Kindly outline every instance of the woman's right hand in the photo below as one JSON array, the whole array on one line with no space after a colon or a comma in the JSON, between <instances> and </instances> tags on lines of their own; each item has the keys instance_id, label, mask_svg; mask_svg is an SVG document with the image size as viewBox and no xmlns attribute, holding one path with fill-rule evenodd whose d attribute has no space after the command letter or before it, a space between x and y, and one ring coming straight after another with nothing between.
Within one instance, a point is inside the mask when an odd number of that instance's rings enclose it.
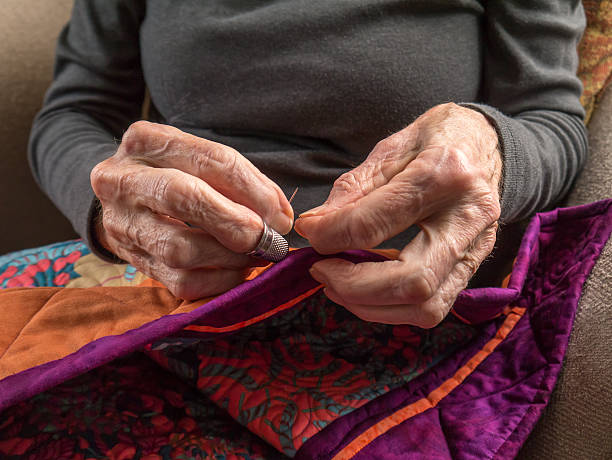
<instances>
[{"instance_id":1,"label":"woman's right hand","mask_svg":"<svg viewBox=\"0 0 612 460\"><path fill-rule=\"evenodd\" d=\"M263 232L263 221L282 235L288 233L293 225L293 211L282 190L233 148L191 135L169 126L140 121L130 125L115 155L96 165L91 174L91 184L102 206L101 217L96 229L98 239L103 246L147 275L163 283L174 295L188 300L218 294L240 283L253 266L268 264L244 254L255 248Z\"/></svg>"}]
</instances>

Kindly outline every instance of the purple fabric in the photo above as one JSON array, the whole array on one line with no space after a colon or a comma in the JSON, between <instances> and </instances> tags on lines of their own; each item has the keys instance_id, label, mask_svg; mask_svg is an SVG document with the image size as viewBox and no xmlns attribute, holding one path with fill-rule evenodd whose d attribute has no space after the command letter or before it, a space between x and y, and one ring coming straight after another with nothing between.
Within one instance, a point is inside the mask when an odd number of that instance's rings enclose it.
<instances>
[{"instance_id":1,"label":"purple fabric","mask_svg":"<svg viewBox=\"0 0 612 460\"><path fill-rule=\"evenodd\" d=\"M435 407L405 421L367 445L353 459L383 458L387 459L432 458L448 459L487 458L514 458L547 404L563 360L582 287L595 262L612 231L612 199L588 205L558 210L537 216L528 228L521 247L508 288L520 293L513 305L526 307L527 311L509 335L471 375ZM333 423L324 431L309 440L298 452L297 459L326 459L332 457L373 424L425 396L448 378L494 335L501 322L501 318L486 325L482 335L469 346L425 375L377 399ZM485 290L463 298L472 302L481 296L486 300Z\"/></svg>"},{"instance_id":2,"label":"purple fabric","mask_svg":"<svg viewBox=\"0 0 612 460\"><path fill-rule=\"evenodd\" d=\"M63 358L37 366L8 377L0 381L0 411L7 407L30 397L67 380L141 348L148 343L180 332L185 327L192 324L203 324L219 327L237 323L259 315L313 288L318 284L308 273L308 268L315 262L324 258L309 247L295 252L253 280L246 282L188 313L165 316L140 327L119 335L103 337L88 344L77 351ZM354 262L384 260L382 256L363 251L348 251L341 256ZM198 333L198 336L204 338L218 335Z\"/></svg>"},{"instance_id":3,"label":"purple fabric","mask_svg":"<svg viewBox=\"0 0 612 460\"><path fill-rule=\"evenodd\" d=\"M481 365L437 406L402 423L369 444L358 454L357 458L407 458L422 457L424 453L437 458L507 458L515 455L546 405L561 365L582 286L612 230L612 199L589 205L555 211L537 216L527 230L507 289L491 288L467 290L461 293L454 307L459 315L481 325L481 334L467 346L423 375L338 419L304 444L297 454L298 459L329 459L370 426L405 406L427 395L452 375L494 336L504 317L496 318L508 303L529 309L513 331ZM26 370L0 381L0 410L161 338L176 334L189 324L203 324L221 327L251 318L290 300L316 286L307 269L322 257L309 248L295 252L260 276L185 314L166 316L120 335L105 337L90 343L68 357ZM352 251L341 255L354 262L380 260L385 258L365 251ZM202 338L218 336L212 334L198 334Z\"/></svg>"},{"instance_id":4,"label":"purple fabric","mask_svg":"<svg viewBox=\"0 0 612 460\"><path fill-rule=\"evenodd\" d=\"M413 403L426 396L432 391L438 387L471 358L475 352L483 347L495 334L498 326L495 321L485 326L480 336L467 346L448 359L444 360L426 374L414 379L404 386L393 391L389 392L364 406L333 422L322 432L312 438L304 444L295 457L296 460L319 460L331 458L343 447L353 439L371 426L403 407Z\"/></svg>"}]
</instances>

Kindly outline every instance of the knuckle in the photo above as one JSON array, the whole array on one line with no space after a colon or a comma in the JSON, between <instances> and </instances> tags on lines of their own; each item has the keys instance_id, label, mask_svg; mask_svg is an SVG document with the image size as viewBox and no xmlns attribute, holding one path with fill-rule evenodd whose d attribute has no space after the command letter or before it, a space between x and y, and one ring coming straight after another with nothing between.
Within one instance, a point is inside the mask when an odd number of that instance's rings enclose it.
<instances>
[{"instance_id":1,"label":"knuckle","mask_svg":"<svg viewBox=\"0 0 612 460\"><path fill-rule=\"evenodd\" d=\"M374 219L371 215L360 212L356 209L352 215L350 220L349 225L344 226L345 229L343 237L348 248L368 249L377 245L384 241L385 235L385 219Z\"/></svg>"},{"instance_id":2,"label":"knuckle","mask_svg":"<svg viewBox=\"0 0 612 460\"><path fill-rule=\"evenodd\" d=\"M335 180L331 195L329 196L362 196L366 194L368 190L374 188L373 179L372 175L371 175L373 163L368 161L367 165L364 163L354 170L344 173Z\"/></svg>"},{"instance_id":3,"label":"knuckle","mask_svg":"<svg viewBox=\"0 0 612 460\"><path fill-rule=\"evenodd\" d=\"M263 208L264 213L268 218L273 217L275 213L279 212L280 202L279 198L279 193L275 189L269 188L262 188L259 193L260 196L259 199L263 204ZM281 191L280 196L284 196Z\"/></svg>"},{"instance_id":4,"label":"knuckle","mask_svg":"<svg viewBox=\"0 0 612 460\"><path fill-rule=\"evenodd\" d=\"M338 177L335 181L333 187L335 190L346 193L351 192L360 187L359 181L354 172L347 172Z\"/></svg>"},{"instance_id":5,"label":"knuckle","mask_svg":"<svg viewBox=\"0 0 612 460\"><path fill-rule=\"evenodd\" d=\"M462 110L462 108L456 104L452 102L446 102L448 103L443 103L433 107L430 109L432 113L440 116L447 117L453 114L458 111Z\"/></svg>"},{"instance_id":6,"label":"knuckle","mask_svg":"<svg viewBox=\"0 0 612 460\"><path fill-rule=\"evenodd\" d=\"M185 186L185 184L179 184L174 193L170 193L174 186L171 179L167 178L160 178L160 182L156 186L156 198L160 200L167 200L172 202L178 211L197 218L204 218L207 214L208 204L200 182L196 181L190 183Z\"/></svg>"},{"instance_id":7,"label":"knuckle","mask_svg":"<svg viewBox=\"0 0 612 460\"><path fill-rule=\"evenodd\" d=\"M455 103L453 102L448 102L446 103L441 104L441 108L446 111L450 112L454 111L459 110L462 108Z\"/></svg>"},{"instance_id":8,"label":"knuckle","mask_svg":"<svg viewBox=\"0 0 612 460\"><path fill-rule=\"evenodd\" d=\"M401 148L403 143L400 138L401 137L396 135L392 135L388 137L379 141L375 146L373 150L380 153L387 153L395 150Z\"/></svg>"},{"instance_id":9,"label":"knuckle","mask_svg":"<svg viewBox=\"0 0 612 460\"><path fill-rule=\"evenodd\" d=\"M97 164L92 170L90 174L90 182L94 192L98 198L103 199L109 198L113 196L113 192L116 190L115 186L116 178L112 168L110 167L111 160L107 159Z\"/></svg>"},{"instance_id":10,"label":"knuckle","mask_svg":"<svg viewBox=\"0 0 612 460\"><path fill-rule=\"evenodd\" d=\"M497 238L497 230L498 226L496 221L495 223L485 230L483 237L483 243L484 247L487 252L491 252L495 245Z\"/></svg>"},{"instance_id":11,"label":"knuckle","mask_svg":"<svg viewBox=\"0 0 612 460\"><path fill-rule=\"evenodd\" d=\"M447 147L445 154L445 165L447 169L448 176L452 181L454 189L460 192L466 192L473 189L475 184L478 182L480 175L476 169L470 164L464 151L455 147Z\"/></svg>"},{"instance_id":12,"label":"knuckle","mask_svg":"<svg viewBox=\"0 0 612 460\"><path fill-rule=\"evenodd\" d=\"M496 234L488 234L484 236L483 244L482 242L483 250L482 248L483 255L482 259L484 260L488 255L490 255L495 248L496 238Z\"/></svg>"},{"instance_id":13,"label":"knuckle","mask_svg":"<svg viewBox=\"0 0 612 460\"><path fill-rule=\"evenodd\" d=\"M152 197L156 202L162 203L170 201L170 197L169 196L173 181L172 178L165 175L161 175L153 180L152 187L151 191ZM130 184L130 179L128 176L126 179L126 189Z\"/></svg>"},{"instance_id":14,"label":"knuckle","mask_svg":"<svg viewBox=\"0 0 612 460\"><path fill-rule=\"evenodd\" d=\"M262 227L261 220L257 218L249 216L243 216L228 224L226 232L226 239L228 248L238 253L246 253L254 249L261 237L262 233Z\"/></svg>"},{"instance_id":15,"label":"knuckle","mask_svg":"<svg viewBox=\"0 0 612 460\"><path fill-rule=\"evenodd\" d=\"M143 120L139 120L130 125L123 135L120 147L121 152L122 152L129 156L135 155L141 153L145 150L145 141L152 132L153 130L153 124Z\"/></svg>"},{"instance_id":16,"label":"knuckle","mask_svg":"<svg viewBox=\"0 0 612 460\"><path fill-rule=\"evenodd\" d=\"M187 268L192 265L196 255L197 254L196 249L190 239L184 236L169 236L168 242L165 246L165 252L162 257L164 265L173 268Z\"/></svg>"},{"instance_id":17,"label":"knuckle","mask_svg":"<svg viewBox=\"0 0 612 460\"><path fill-rule=\"evenodd\" d=\"M210 155L208 150L204 152L197 152L192 155L191 160L194 170L201 173L209 169L211 160Z\"/></svg>"},{"instance_id":18,"label":"knuckle","mask_svg":"<svg viewBox=\"0 0 612 460\"><path fill-rule=\"evenodd\" d=\"M228 174L233 175L234 173L239 174L241 173L238 161L239 155L237 151L230 147L222 145L218 145L215 150L215 154L223 166L223 168Z\"/></svg>"},{"instance_id":19,"label":"knuckle","mask_svg":"<svg viewBox=\"0 0 612 460\"><path fill-rule=\"evenodd\" d=\"M140 120L133 122L128 129L128 131L131 130L135 133L144 134L148 134L154 125L154 124L148 121L144 120Z\"/></svg>"},{"instance_id":20,"label":"knuckle","mask_svg":"<svg viewBox=\"0 0 612 460\"><path fill-rule=\"evenodd\" d=\"M96 186L103 183L106 179L106 173L104 164L106 160L101 162L94 166L90 174L90 180L95 192Z\"/></svg>"},{"instance_id":21,"label":"knuckle","mask_svg":"<svg viewBox=\"0 0 612 460\"><path fill-rule=\"evenodd\" d=\"M471 255L467 255L463 260L463 264L466 268L467 272L470 277L474 274L480 265L481 261L480 259L475 256Z\"/></svg>"},{"instance_id":22,"label":"knuckle","mask_svg":"<svg viewBox=\"0 0 612 460\"><path fill-rule=\"evenodd\" d=\"M436 293L438 282L433 270L426 268L422 268L419 272L406 275L400 278L399 282L394 287L395 291L394 293L397 298L408 303L417 304L423 303L432 297Z\"/></svg>"},{"instance_id":23,"label":"knuckle","mask_svg":"<svg viewBox=\"0 0 612 460\"><path fill-rule=\"evenodd\" d=\"M112 174L112 186L114 190L114 196L120 196L125 197L133 195L136 183L139 178L133 174L125 173L118 174Z\"/></svg>"},{"instance_id":24,"label":"knuckle","mask_svg":"<svg viewBox=\"0 0 612 460\"><path fill-rule=\"evenodd\" d=\"M153 274L151 269L150 262L143 256L137 252L133 251L128 252L122 251L116 255L118 255L135 267L140 271L148 276L153 277Z\"/></svg>"},{"instance_id":25,"label":"knuckle","mask_svg":"<svg viewBox=\"0 0 612 460\"><path fill-rule=\"evenodd\" d=\"M496 229L496 224L501 214L501 207L499 201L485 188L483 188L470 195L470 204L462 207L462 218L466 224L471 225L476 224L482 230L492 226Z\"/></svg>"},{"instance_id":26,"label":"knuckle","mask_svg":"<svg viewBox=\"0 0 612 460\"><path fill-rule=\"evenodd\" d=\"M115 214L111 209L104 209L102 216L102 224L106 232L111 236L115 238L124 233L124 227L121 220Z\"/></svg>"},{"instance_id":27,"label":"knuckle","mask_svg":"<svg viewBox=\"0 0 612 460\"><path fill-rule=\"evenodd\" d=\"M205 171L211 168L216 163L217 169L220 167L226 173L231 176L236 169L236 165L238 156L238 152L232 148L224 145L212 142L206 144L205 149L195 154L193 159L194 165L198 171Z\"/></svg>"},{"instance_id":28,"label":"knuckle","mask_svg":"<svg viewBox=\"0 0 612 460\"><path fill-rule=\"evenodd\" d=\"M129 240L133 242L137 247L141 248L145 248L148 246L147 241L149 240L140 226L136 225L125 225L125 233Z\"/></svg>"},{"instance_id":29,"label":"knuckle","mask_svg":"<svg viewBox=\"0 0 612 460\"><path fill-rule=\"evenodd\" d=\"M158 237L154 245L154 252L160 262L168 267L175 268L180 264L180 244L170 235L166 233Z\"/></svg>"},{"instance_id":30,"label":"knuckle","mask_svg":"<svg viewBox=\"0 0 612 460\"><path fill-rule=\"evenodd\" d=\"M499 219L501 215L501 207L498 199L496 199L491 193L486 193L483 198L481 203L480 208L483 214L486 219L488 225L496 223ZM495 230L497 228L495 225Z\"/></svg>"}]
</instances>

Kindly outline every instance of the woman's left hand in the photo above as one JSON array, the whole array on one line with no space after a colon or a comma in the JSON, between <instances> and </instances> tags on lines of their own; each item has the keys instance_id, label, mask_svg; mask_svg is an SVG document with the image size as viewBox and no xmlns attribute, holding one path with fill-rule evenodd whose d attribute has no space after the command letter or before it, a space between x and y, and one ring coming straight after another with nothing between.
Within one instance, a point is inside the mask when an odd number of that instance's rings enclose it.
<instances>
[{"instance_id":1,"label":"woman's left hand","mask_svg":"<svg viewBox=\"0 0 612 460\"><path fill-rule=\"evenodd\" d=\"M320 254L331 254L350 249L370 249L415 224L422 230L400 253L398 260L355 264L336 258L319 261L311 267L311 275L324 285L327 296L364 320L392 324L411 324L426 328L435 326L446 316L460 291L464 288L480 264L493 249L500 212L500 186L502 163L496 131L483 115L471 109L450 103L433 107L407 127L378 143L363 164L337 179L326 202L321 206L302 214L295 224L296 231L305 237Z\"/></svg>"}]
</instances>

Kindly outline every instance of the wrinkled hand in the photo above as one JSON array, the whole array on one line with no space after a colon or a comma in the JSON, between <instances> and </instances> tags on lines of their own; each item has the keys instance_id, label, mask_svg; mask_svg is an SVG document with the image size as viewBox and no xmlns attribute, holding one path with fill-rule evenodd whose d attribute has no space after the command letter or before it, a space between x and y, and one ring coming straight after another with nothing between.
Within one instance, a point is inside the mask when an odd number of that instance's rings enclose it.
<instances>
[{"instance_id":1,"label":"wrinkled hand","mask_svg":"<svg viewBox=\"0 0 612 460\"><path fill-rule=\"evenodd\" d=\"M291 230L294 212L280 188L232 148L185 133L173 127L138 121L127 130L115 155L97 165L91 172L91 184L102 205L102 219L96 230L99 240L105 247L149 276L161 281L175 296L190 299L221 293L240 283L253 266L266 264L243 254L254 249L263 233L263 219L273 228L283 234Z\"/></svg>"},{"instance_id":2,"label":"wrinkled hand","mask_svg":"<svg viewBox=\"0 0 612 460\"><path fill-rule=\"evenodd\" d=\"M499 192L502 164L496 132L481 113L452 104L443 104L430 109L409 126L378 143L365 161L355 169L341 176L335 183L327 201L322 206L302 214L295 224L296 230L307 239L320 254L332 254L343 250L372 248L416 223L422 231L400 252L399 260L356 264L340 259L327 259L313 264L311 275L324 285L327 296L365 320L393 324L411 324L426 328L435 326L446 316L459 292L463 289L482 261L493 250L500 211Z\"/></svg>"}]
</instances>

